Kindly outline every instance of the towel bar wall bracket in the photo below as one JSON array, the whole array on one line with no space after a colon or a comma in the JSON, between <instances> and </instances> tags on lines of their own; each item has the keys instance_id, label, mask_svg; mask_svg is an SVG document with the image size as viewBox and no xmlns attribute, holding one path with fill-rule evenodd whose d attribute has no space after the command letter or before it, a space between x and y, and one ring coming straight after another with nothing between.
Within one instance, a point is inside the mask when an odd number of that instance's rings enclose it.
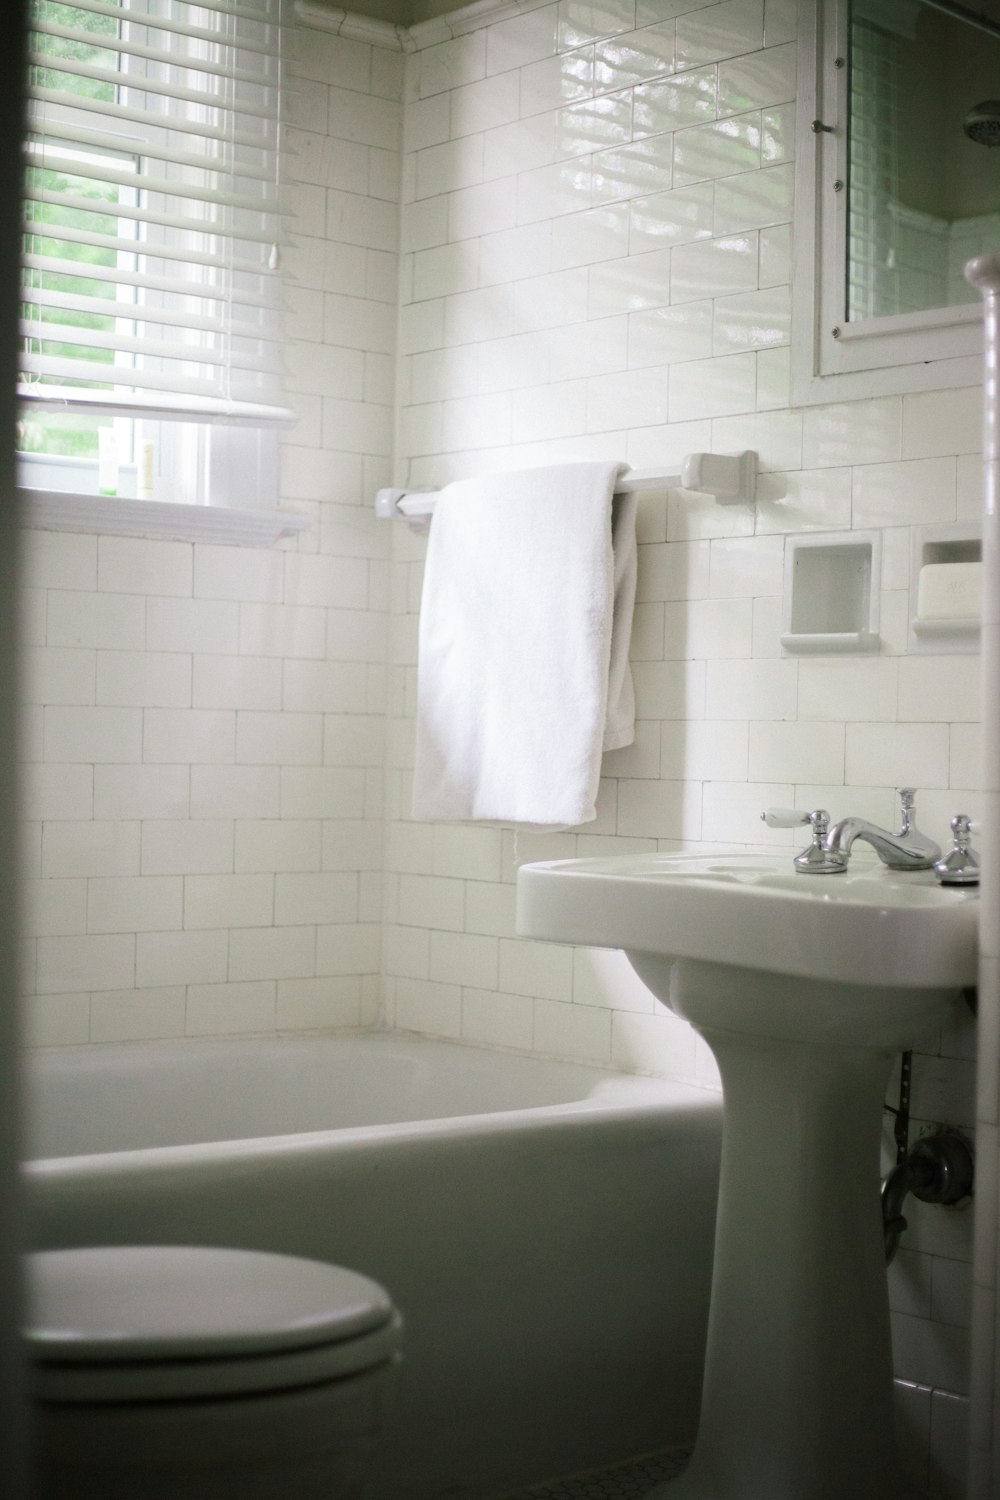
<instances>
[{"instance_id":1,"label":"towel bar wall bracket","mask_svg":"<svg viewBox=\"0 0 1000 1500\"><path fill-rule=\"evenodd\" d=\"M629 470L617 482L615 494L672 489L680 489L710 495L720 504L754 504L757 470L757 452L748 450L736 455L720 455L708 453L694 453L686 456L678 473ZM439 491L390 487L378 490L375 499L375 516L380 519L405 519L414 531L427 529Z\"/></svg>"},{"instance_id":2,"label":"towel bar wall bracket","mask_svg":"<svg viewBox=\"0 0 1000 1500\"><path fill-rule=\"evenodd\" d=\"M399 508L399 502L403 501L408 496L414 496L415 492L402 488L388 487L377 490L375 498L375 514L377 519L384 520L403 519L407 514Z\"/></svg>"}]
</instances>

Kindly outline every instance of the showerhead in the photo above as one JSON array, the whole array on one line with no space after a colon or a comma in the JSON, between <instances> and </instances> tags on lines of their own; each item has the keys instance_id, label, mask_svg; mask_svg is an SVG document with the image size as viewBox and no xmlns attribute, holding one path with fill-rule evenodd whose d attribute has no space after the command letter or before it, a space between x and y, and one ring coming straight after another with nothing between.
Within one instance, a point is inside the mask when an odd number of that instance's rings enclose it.
<instances>
[{"instance_id":1,"label":"showerhead","mask_svg":"<svg viewBox=\"0 0 1000 1500\"><path fill-rule=\"evenodd\" d=\"M1000 146L1000 100L988 100L976 105L967 115L964 122L964 132L973 142L990 147Z\"/></svg>"}]
</instances>

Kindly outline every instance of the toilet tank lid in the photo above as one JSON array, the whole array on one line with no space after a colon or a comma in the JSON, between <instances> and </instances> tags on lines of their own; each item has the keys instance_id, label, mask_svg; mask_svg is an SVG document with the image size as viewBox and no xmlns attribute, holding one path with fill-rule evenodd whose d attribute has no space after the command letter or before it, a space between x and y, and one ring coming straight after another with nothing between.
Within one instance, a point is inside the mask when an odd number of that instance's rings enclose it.
<instances>
[{"instance_id":1,"label":"toilet tank lid","mask_svg":"<svg viewBox=\"0 0 1000 1500\"><path fill-rule=\"evenodd\" d=\"M116 1246L34 1252L28 1256L26 1338L33 1359L58 1364L259 1355L309 1349L360 1338L389 1323L394 1311L386 1291L370 1278L339 1266L300 1257L237 1249L189 1246Z\"/></svg>"}]
</instances>

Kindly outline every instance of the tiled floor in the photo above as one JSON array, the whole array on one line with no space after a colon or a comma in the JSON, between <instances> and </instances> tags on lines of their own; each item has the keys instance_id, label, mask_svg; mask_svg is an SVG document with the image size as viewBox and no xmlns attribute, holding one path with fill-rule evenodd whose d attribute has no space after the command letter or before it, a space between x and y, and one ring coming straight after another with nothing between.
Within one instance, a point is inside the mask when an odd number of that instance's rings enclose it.
<instances>
[{"instance_id":1,"label":"tiled floor","mask_svg":"<svg viewBox=\"0 0 1000 1500\"><path fill-rule=\"evenodd\" d=\"M677 1476L687 1464L690 1451L673 1449L609 1468L546 1482L514 1495L505 1496L503 1500L639 1500L657 1483Z\"/></svg>"}]
</instances>

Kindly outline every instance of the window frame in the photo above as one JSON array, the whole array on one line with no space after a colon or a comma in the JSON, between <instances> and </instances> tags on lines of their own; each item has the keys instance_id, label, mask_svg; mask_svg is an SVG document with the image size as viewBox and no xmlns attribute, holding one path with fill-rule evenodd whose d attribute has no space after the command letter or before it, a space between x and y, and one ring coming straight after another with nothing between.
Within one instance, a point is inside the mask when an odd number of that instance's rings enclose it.
<instances>
[{"instance_id":1,"label":"window frame","mask_svg":"<svg viewBox=\"0 0 1000 1500\"><path fill-rule=\"evenodd\" d=\"M133 530L127 512L166 503L175 519L185 513L193 520L204 510L225 509L234 525L239 515L278 513L278 428L294 426L294 414L286 409L237 399L232 410L210 410L227 405L216 398L193 397L183 416L170 414L174 399L148 402L129 398L125 389L93 392L94 413L105 421L110 417L119 432L132 431L132 452L122 454L119 468L120 492L115 496L99 495L98 459L85 456L60 460L55 453L20 452L20 482L29 514L42 518L37 524L61 526L67 503L77 503L82 522L88 501L100 500L99 513L115 522L113 529ZM157 480L153 497L139 492L138 457L141 442L155 442ZM59 386L29 381L37 394L21 395L21 412L60 408ZM151 233L137 240L137 248L155 256L155 242L178 243L179 233L151 222ZM58 103L46 102L49 124L43 138L59 145L54 129L61 112ZM133 138L138 181L142 180L143 145L153 138ZM142 323L143 298L140 287L134 284L135 321ZM117 358L103 375L101 365L95 363L95 380L107 386ZM112 298L121 299L127 284L107 281ZM31 166L33 123L29 118L26 135L27 161ZM157 529L162 519L150 514L142 524ZM304 522L277 530L279 535L300 529ZM136 89L124 71L121 85ZM254 540L260 527L255 522L248 528ZM276 24L286 24L279 7Z\"/></svg>"},{"instance_id":2,"label":"window frame","mask_svg":"<svg viewBox=\"0 0 1000 1500\"><path fill-rule=\"evenodd\" d=\"M799 0L799 22L795 200L796 225L793 256L791 393L796 406L979 384L981 380L983 339L981 307L977 303L850 322L847 317L847 268L849 67L836 61L848 57L849 0Z\"/></svg>"}]
</instances>

